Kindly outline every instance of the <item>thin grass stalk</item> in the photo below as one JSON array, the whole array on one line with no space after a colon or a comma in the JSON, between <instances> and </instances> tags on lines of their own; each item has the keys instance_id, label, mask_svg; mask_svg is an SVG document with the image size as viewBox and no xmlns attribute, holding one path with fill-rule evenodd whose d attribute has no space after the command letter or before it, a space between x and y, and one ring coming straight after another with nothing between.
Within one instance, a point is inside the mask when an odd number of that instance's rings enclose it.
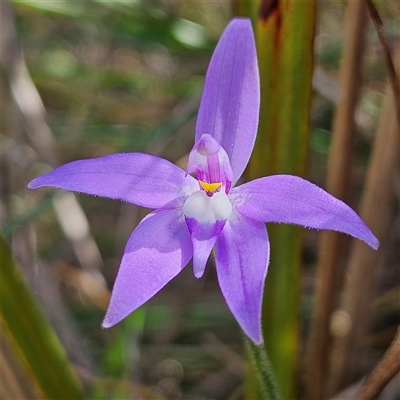
<instances>
[{"instance_id":1,"label":"thin grass stalk","mask_svg":"<svg viewBox=\"0 0 400 400\"><path fill-rule=\"evenodd\" d=\"M333 137L329 157L326 189L336 197L343 200L347 199L351 181L351 169L356 129L355 115L362 83L362 62L367 13L365 4L361 1L349 2L347 7L345 28L346 34L342 59L340 69L339 79L341 94L337 106L333 122ZM341 265L345 235L335 232L324 230L321 234L321 241L317 266L317 285L314 303L314 308L308 349L306 370L308 395L310 399L321 400L324 396L324 386L327 380L329 356L332 338L329 329L331 315L335 308L338 292L343 280L344 271Z\"/></svg>"},{"instance_id":2,"label":"thin grass stalk","mask_svg":"<svg viewBox=\"0 0 400 400\"><path fill-rule=\"evenodd\" d=\"M347 277L344 288L341 306L341 314L349 323L349 329L335 339L332 361L332 380L330 386L330 393L334 393L364 373L363 359L359 356L365 353L365 338L368 331L372 303L379 279L379 259L384 248L385 239L392 223L394 202L394 183L396 167L400 158L400 130L397 123L396 110L396 104L389 83L386 90L384 108L379 122L367 175L365 188L361 204L360 215L380 241L381 247L375 252L358 240L353 242ZM398 51L395 59L400 63L400 55Z\"/></svg>"},{"instance_id":3,"label":"thin grass stalk","mask_svg":"<svg viewBox=\"0 0 400 400\"><path fill-rule=\"evenodd\" d=\"M381 44L385 60L389 80L392 88L395 101L397 113L397 121L400 126L400 81L397 77L396 70L390 50L389 46L385 37L385 31L383 22L375 5L372 0L365 0L367 5L370 16L374 24L379 40Z\"/></svg>"}]
</instances>

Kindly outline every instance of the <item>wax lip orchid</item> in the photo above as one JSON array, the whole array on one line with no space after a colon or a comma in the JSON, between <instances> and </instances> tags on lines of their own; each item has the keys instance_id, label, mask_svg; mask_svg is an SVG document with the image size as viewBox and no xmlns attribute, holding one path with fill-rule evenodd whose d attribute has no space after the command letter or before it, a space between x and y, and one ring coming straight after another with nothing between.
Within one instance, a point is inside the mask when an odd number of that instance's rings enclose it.
<instances>
[{"instance_id":1,"label":"wax lip orchid","mask_svg":"<svg viewBox=\"0 0 400 400\"><path fill-rule=\"evenodd\" d=\"M379 244L377 239L354 211L341 201L304 179L288 175L275 175L262 178L234 187L247 165L255 142L259 115L260 89L256 50L250 21L246 19L233 19L221 37L210 62L198 115L194 148L190 153L186 172L168 161L155 156L139 153L116 154L94 159L71 162L31 181L28 188L48 186L122 200L155 210L143 219L129 238L115 283L103 326L112 327L153 296L185 267L192 257L194 273L198 279L202 276L211 251L215 248L216 269L221 290L231 311L246 334L256 343L261 343L261 312L263 289L269 262L269 242L265 222L296 224L311 228L340 231L362 240L376 250Z\"/></svg>"}]
</instances>

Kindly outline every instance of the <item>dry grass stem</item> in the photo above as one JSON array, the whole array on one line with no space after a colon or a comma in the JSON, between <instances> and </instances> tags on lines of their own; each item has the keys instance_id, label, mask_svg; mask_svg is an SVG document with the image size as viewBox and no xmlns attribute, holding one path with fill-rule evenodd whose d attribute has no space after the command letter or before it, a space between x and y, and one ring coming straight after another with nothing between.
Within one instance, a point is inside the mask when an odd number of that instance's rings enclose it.
<instances>
[{"instance_id":1,"label":"dry grass stem","mask_svg":"<svg viewBox=\"0 0 400 400\"><path fill-rule=\"evenodd\" d=\"M376 398L386 385L400 370L400 328L398 328L396 336L388 350L386 352L382 359L365 381L356 395L354 400L372 400Z\"/></svg>"},{"instance_id":2,"label":"dry grass stem","mask_svg":"<svg viewBox=\"0 0 400 400\"><path fill-rule=\"evenodd\" d=\"M379 40L382 46L383 51L388 74L389 81L392 88L396 106L397 123L398 123L400 127L400 80L396 76L396 71L392 56L391 55L390 49L385 37L384 26L383 22L372 0L365 0L370 15L376 29Z\"/></svg>"}]
</instances>

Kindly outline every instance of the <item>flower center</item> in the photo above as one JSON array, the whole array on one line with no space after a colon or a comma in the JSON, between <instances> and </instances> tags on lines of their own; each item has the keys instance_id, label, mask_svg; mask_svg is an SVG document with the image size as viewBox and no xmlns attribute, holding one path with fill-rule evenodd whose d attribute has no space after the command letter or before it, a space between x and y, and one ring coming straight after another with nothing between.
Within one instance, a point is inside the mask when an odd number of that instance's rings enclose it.
<instances>
[{"instance_id":1,"label":"flower center","mask_svg":"<svg viewBox=\"0 0 400 400\"><path fill-rule=\"evenodd\" d=\"M208 183L200 180L198 181L202 189L204 189L204 190L209 197L210 197L221 187L222 183L223 182L213 183Z\"/></svg>"},{"instance_id":2,"label":"flower center","mask_svg":"<svg viewBox=\"0 0 400 400\"><path fill-rule=\"evenodd\" d=\"M183 213L185 217L195 219L197 222L205 224L214 224L218 221L224 221L228 219L232 211L232 205L227 195L222 191L215 193L212 197L207 195L205 191L199 190L190 195L186 201L183 208Z\"/></svg>"}]
</instances>

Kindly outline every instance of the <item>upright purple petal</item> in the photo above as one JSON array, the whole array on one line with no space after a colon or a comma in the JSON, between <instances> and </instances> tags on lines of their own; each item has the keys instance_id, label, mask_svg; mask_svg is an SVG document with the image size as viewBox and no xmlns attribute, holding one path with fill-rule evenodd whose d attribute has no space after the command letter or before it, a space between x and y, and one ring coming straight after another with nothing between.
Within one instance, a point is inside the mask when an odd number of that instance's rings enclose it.
<instances>
[{"instance_id":1,"label":"upright purple petal","mask_svg":"<svg viewBox=\"0 0 400 400\"><path fill-rule=\"evenodd\" d=\"M253 148L256 136L258 124L260 97L260 88L256 49L250 19L234 19L230 23L221 37L212 57L208 70L198 115L196 130L196 143L204 133L211 134L222 146L229 156L234 175L233 185L239 179L247 164Z\"/></svg>"},{"instance_id":2,"label":"upright purple petal","mask_svg":"<svg viewBox=\"0 0 400 400\"><path fill-rule=\"evenodd\" d=\"M242 215L255 220L267 222L287 223L300 225L311 228L332 230L342 232L362 240L375 250L379 245L379 241L364 223L357 213L344 203L310 182L298 177L289 175L273 175L252 181L233 189L230 196L234 206Z\"/></svg>"},{"instance_id":3,"label":"upright purple petal","mask_svg":"<svg viewBox=\"0 0 400 400\"><path fill-rule=\"evenodd\" d=\"M117 323L148 300L181 271L187 264L192 256L192 245L188 229L181 213L176 209L170 210L156 210L144 218L132 234L127 244L118 274L113 288L110 303L103 324L107 328Z\"/></svg>"},{"instance_id":4,"label":"upright purple petal","mask_svg":"<svg viewBox=\"0 0 400 400\"><path fill-rule=\"evenodd\" d=\"M227 193L229 192L233 178L233 173L228 155L219 143L209 134L203 134L198 142L196 142L189 155L187 169L187 173L195 173L198 180L207 183L220 183L222 188Z\"/></svg>"},{"instance_id":5,"label":"upright purple petal","mask_svg":"<svg viewBox=\"0 0 400 400\"><path fill-rule=\"evenodd\" d=\"M192 176L187 176L183 170L166 160L155 156L139 153L121 153L93 159L75 161L59 167L48 173L33 179L27 186L32 189L45 186L50 186L82 193L123 200L141 206L151 208L159 208L165 206L179 198L190 194L198 188L198 183Z\"/></svg>"},{"instance_id":6,"label":"upright purple petal","mask_svg":"<svg viewBox=\"0 0 400 400\"><path fill-rule=\"evenodd\" d=\"M256 343L262 343L261 324L261 316L263 289L269 262L269 242L266 228L264 223L247 219L236 212L228 220L216 244L216 265L218 278L221 290L231 311L246 334Z\"/></svg>"}]
</instances>

